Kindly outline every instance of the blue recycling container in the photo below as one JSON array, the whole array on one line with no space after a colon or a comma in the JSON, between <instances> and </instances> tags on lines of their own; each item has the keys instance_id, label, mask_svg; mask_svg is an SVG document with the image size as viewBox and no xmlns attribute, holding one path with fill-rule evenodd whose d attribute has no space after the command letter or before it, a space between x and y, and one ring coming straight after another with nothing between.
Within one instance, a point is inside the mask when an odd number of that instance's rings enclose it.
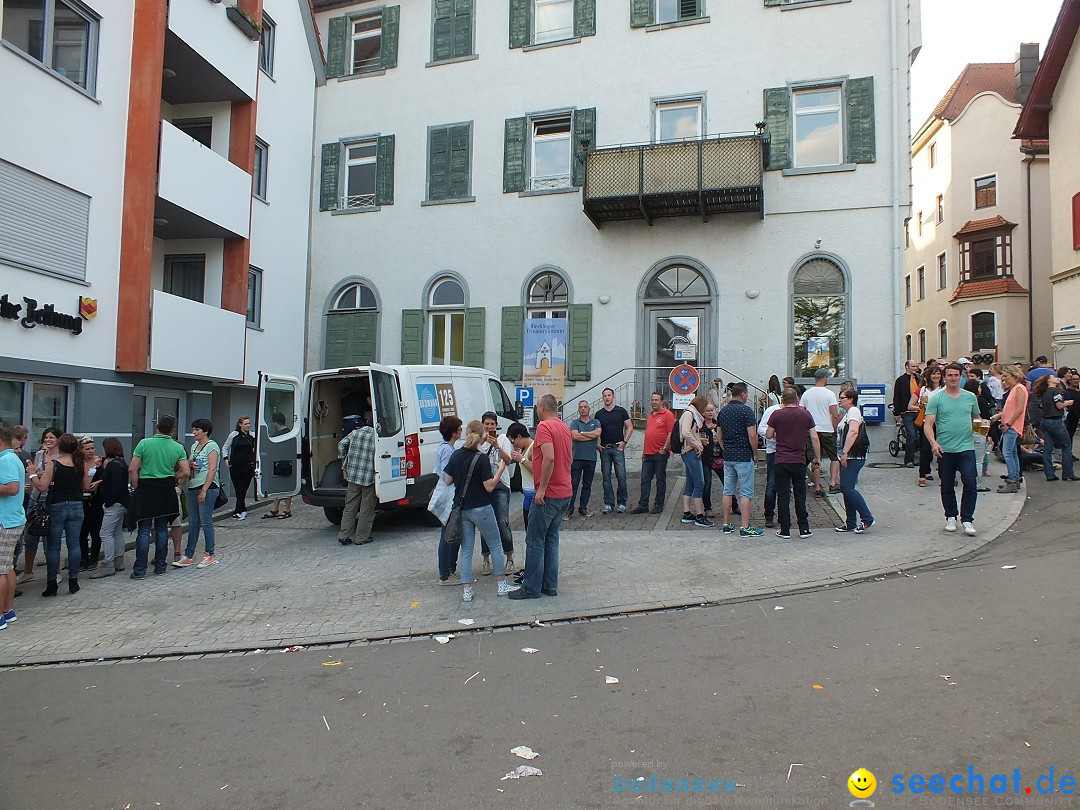
<instances>
[{"instance_id":1,"label":"blue recycling container","mask_svg":"<svg viewBox=\"0 0 1080 810\"><path fill-rule=\"evenodd\" d=\"M857 386L859 397L858 405L867 424L879 424L885 422L887 409L885 396L886 388L885 384L861 384Z\"/></svg>"}]
</instances>

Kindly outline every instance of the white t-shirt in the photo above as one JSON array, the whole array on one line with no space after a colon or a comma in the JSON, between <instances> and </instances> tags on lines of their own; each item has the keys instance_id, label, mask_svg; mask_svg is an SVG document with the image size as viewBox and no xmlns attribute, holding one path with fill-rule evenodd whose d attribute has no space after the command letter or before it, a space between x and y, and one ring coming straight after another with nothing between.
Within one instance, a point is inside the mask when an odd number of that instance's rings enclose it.
<instances>
[{"instance_id":1,"label":"white t-shirt","mask_svg":"<svg viewBox=\"0 0 1080 810\"><path fill-rule=\"evenodd\" d=\"M1003 387L1000 379L992 375L988 375L985 380L986 385L992 397L996 400L1002 399L1003 395Z\"/></svg>"},{"instance_id":2,"label":"white t-shirt","mask_svg":"<svg viewBox=\"0 0 1080 810\"><path fill-rule=\"evenodd\" d=\"M840 422L837 427L837 453L843 453L843 441L844 431L848 426L848 422L861 423L865 425L864 419L858 406L851 406L844 414Z\"/></svg>"},{"instance_id":3,"label":"white t-shirt","mask_svg":"<svg viewBox=\"0 0 1080 810\"><path fill-rule=\"evenodd\" d=\"M768 455L776 452L776 438L769 439L766 434L770 417L783 406L779 404L774 404L767 408L763 414L758 426L758 433L760 437L765 439L765 448Z\"/></svg>"},{"instance_id":4,"label":"white t-shirt","mask_svg":"<svg viewBox=\"0 0 1080 810\"><path fill-rule=\"evenodd\" d=\"M494 472L500 460L499 454L495 450L489 442L484 442L479 449L488 455L491 465L493 473ZM502 433L497 438L497 443L499 448L509 456L514 450L512 442ZM507 464L500 479L500 485L510 488L511 469L515 466L512 464Z\"/></svg>"},{"instance_id":5,"label":"white t-shirt","mask_svg":"<svg viewBox=\"0 0 1080 810\"><path fill-rule=\"evenodd\" d=\"M815 430L819 433L832 433L834 429L830 408L838 405L838 400L834 392L826 386L814 386L807 389L801 398L800 403L813 417L815 421Z\"/></svg>"}]
</instances>

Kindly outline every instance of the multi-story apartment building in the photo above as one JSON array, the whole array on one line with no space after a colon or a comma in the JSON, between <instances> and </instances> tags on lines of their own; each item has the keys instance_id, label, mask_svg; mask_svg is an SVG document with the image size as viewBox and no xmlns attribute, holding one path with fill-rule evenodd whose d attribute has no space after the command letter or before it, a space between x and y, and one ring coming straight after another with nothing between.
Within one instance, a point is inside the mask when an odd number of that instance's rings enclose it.
<instances>
[{"instance_id":1,"label":"multi-story apartment building","mask_svg":"<svg viewBox=\"0 0 1080 810\"><path fill-rule=\"evenodd\" d=\"M1012 139L1012 133L1038 62L1038 44L1024 44L1015 63L968 64L912 140L913 211L906 227L904 293L906 356L922 362L929 358L996 357L1004 362L1025 362L1048 351L1050 340L1049 156L1046 143Z\"/></svg>"},{"instance_id":2,"label":"multi-story apartment building","mask_svg":"<svg viewBox=\"0 0 1080 810\"><path fill-rule=\"evenodd\" d=\"M1025 142L1047 138L1053 151L1053 161L1050 173L1049 212L1052 299L1051 344L1055 365L1080 366L1080 152L1075 148L1076 134L1080 125L1080 49L1075 46L1080 28L1080 0L1064 0L1015 131L1015 137Z\"/></svg>"},{"instance_id":3,"label":"multi-story apartment building","mask_svg":"<svg viewBox=\"0 0 1080 810\"><path fill-rule=\"evenodd\" d=\"M908 66L919 50L918 3L831 0L404 0L399 4L344 0L314 0L326 53L328 82L319 94L316 135L321 163L313 215L308 367L349 366L372 361L454 363L498 368L504 381L523 379L524 336L532 319L561 321L547 350L565 363L565 400L590 391L623 368L670 367L686 343L701 367L722 367L759 384L773 373L809 378L815 366L828 365L839 378L891 379L901 351L901 234L908 203Z\"/></svg>"},{"instance_id":4,"label":"multi-story apartment building","mask_svg":"<svg viewBox=\"0 0 1080 810\"><path fill-rule=\"evenodd\" d=\"M213 415L223 435L240 412L253 410L257 365L295 374L302 372L314 97L317 83L323 80L323 60L307 0L240 0L237 8L209 0L0 0L0 109L5 110L0 143L0 424L26 423L36 433L53 424L80 433L117 436L132 444L151 431L156 415L175 413L186 431L192 418Z\"/></svg>"}]
</instances>

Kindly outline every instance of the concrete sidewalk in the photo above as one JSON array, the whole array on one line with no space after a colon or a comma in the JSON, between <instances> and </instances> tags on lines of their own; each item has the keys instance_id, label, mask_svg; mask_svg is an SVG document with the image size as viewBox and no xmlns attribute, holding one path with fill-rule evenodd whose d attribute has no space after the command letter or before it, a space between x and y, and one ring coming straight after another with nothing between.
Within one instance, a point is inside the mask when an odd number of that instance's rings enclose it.
<instances>
[{"instance_id":1,"label":"concrete sidewalk","mask_svg":"<svg viewBox=\"0 0 1080 810\"><path fill-rule=\"evenodd\" d=\"M291 521L264 520L254 511L246 522L228 521L216 524L219 565L205 570L170 568L168 574L134 582L124 575L98 580L82 579L81 593L42 600L43 576L23 587L27 593L16 601L19 620L0 633L0 666L131 657L200 654L363 640L462 630L459 619L472 619L476 629L741 599L875 576L966 554L1002 533L1014 522L1025 500L1026 490L1014 495L982 494L976 516L977 537L945 533L937 485L917 488L915 471L896 466L887 453L873 453L864 471L859 482L878 523L871 532L859 535L834 533L838 520L820 504L811 514L813 538L782 540L770 532L754 540L679 524L678 479L672 479L664 516L607 516L562 524L559 596L525 601L496 598L494 577L478 577L475 602L463 604L459 587L438 587L435 567L438 532L417 514L388 514L378 519L373 545L341 547L320 509L298 505ZM514 532L518 563L524 560L524 532ZM1003 466L993 463L987 485L996 489ZM511 512L520 512L520 495L515 495ZM478 573L480 565L478 548L472 564ZM594 484L594 500L600 486L599 469ZM843 512L839 495L829 499Z\"/></svg>"}]
</instances>

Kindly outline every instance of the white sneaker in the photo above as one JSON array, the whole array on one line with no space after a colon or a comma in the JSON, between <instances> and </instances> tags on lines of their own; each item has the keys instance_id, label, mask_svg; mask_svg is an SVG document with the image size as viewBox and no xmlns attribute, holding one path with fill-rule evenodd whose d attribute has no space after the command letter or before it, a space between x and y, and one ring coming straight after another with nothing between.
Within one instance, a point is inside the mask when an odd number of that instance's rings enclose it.
<instances>
[{"instance_id":1,"label":"white sneaker","mask_svg":"<svg viewBox=\"0 0 1080 810\"><path fill-rule=\"evenodd\" d=\"M969 536L976 536L976 530L972 522L962 522L963 529L965 534Z\"/></svg>"},{"instance_id":2,"label":"white sneaker","mask_svg":"<svg viewBox=\"0 0 1080 810\"><path fill-rule=\"evenodd\" d=\"M471 586L467 586L463 589L462 596L464 602L469 602L473 601L474 594L474 590Z\"/></svg>"},{"instance_id":3,"label":"white sneaker","mask_svg":"<svg viewBox=\"0 0 1080 810\"><path fill-rule=\"evenodd\" d=\"M946 521L944 529L947 532L957 532L957 522L955 517L948 517Z\"/></svg>"},{"instance_id":4,"label":"white sneaker","mask_svg":"<svg viewBox=\"0 0 1080 810\"><path fill-rule=\"evenodd\" d=\"M497 595L501 596L506 595L513 591L519 590L520 586L511 584L510 582L504 579L498 583Z\"/></svg>"},{"instance_id":5,"label":"white sneaker","mask_svg":"<svg viewBox=\"0 0 1080 810\"><path fill-rule=\"evenodd\" d=\"M238 520L244 520L248 517L246 511L240 513L236 516Z\"/></svg>"}]
</instances>

